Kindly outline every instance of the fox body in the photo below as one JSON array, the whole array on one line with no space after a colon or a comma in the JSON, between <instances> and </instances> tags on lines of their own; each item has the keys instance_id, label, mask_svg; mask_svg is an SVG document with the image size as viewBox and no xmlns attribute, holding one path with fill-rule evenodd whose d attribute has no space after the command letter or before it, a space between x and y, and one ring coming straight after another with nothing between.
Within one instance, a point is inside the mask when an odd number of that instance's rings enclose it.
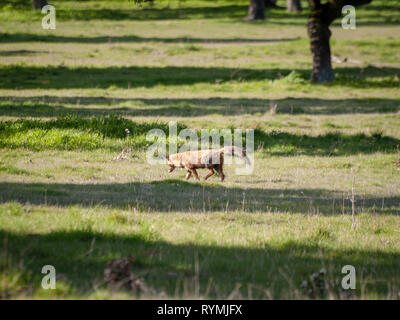
<instances>
[{"instance_id":1,"label":"fox body","mask_svg":"<svg viewBox=\"0 0 400 320\"><path fill-rule=\"evenodd\" d=\"M224 154L234 155L244 160L249 165L250 161L243 150L234 146L227 147L224 147L220 149L213 149L194 151L190 151L168 155L165 156L168 162L168 172L171 173L176 167L180 168L184 168L188 171L184 179L188 180L191 176L193 174L197 180L200 180L196 170L200 168L206 168L210 170L209 174L203 179L206 180L213 175L217 171L221 178L221 181L224 181L225 176L223 172Z\"/></svg>"}]
</instances>

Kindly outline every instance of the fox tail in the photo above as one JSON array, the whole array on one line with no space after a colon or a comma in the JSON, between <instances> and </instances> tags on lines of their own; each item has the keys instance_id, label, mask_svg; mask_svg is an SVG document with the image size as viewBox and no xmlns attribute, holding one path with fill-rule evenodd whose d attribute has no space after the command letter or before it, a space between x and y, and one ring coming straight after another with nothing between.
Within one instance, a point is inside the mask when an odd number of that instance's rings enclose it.
<instances>
[{"instance_id":1,"label":"fox tail","mask_svg":"<svg viewBox=\"0 0 400 320\"><path fill-rule=\"evenodd\" d=\"M246 155L246 152L240 148L235 146L225 146L219 150L221 153L229 155L233 155L240 158L245 161L246 164L248 165L252 164L251 163L249 159Z\"/></svg>"}]
</instances>

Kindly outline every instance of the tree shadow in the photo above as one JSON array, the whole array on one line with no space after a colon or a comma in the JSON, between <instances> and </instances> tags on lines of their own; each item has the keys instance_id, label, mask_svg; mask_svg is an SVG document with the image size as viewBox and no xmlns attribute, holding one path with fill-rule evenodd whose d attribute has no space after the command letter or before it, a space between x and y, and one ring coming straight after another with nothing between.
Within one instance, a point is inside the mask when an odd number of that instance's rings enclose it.
<instances>
[{"instance_id":1,"label":"tree shadow","mask_svg":"<svg viewBox=\"0 0 400 320\"><path fill-rule=\"evenodd\" d=\"M64 9L62 6L57 9L57 18L61 21L75 20L78 21L92 21L97 20L120 21L124 20L139 21L172 20L206 19L229 19L239 23L250 23L243 20L247 16L248 4L228 4L230 5L191 7L187 5L181 7L173 8L169 6L149 6L141 7L135 6L129 9L97 8L82 8L76 7L72 9ZM399 22L398 17L393 13L398 11L399 6L393 5L376 5L370 4L361 7L357 25L362 26L395 25ZM269 8L266 14L266 23L277 25L306 26L309 11L305 7L303 12L294 14L287 12L285 7ZM377 18L376 14L371 15L369 11L384 12L385 15Z\"/></svg>"},{"instance_id":2,"label":"tree shadow","mask_svg":"<svg viewBox=\"0 0 400 320\"><path fill-rule=\"evenodd\" d=\"M20 119L16 121L6 121L0 122L0 147L13 149L22 147L26 149L37 150L83 150L106 149L113 152L120 148L122 139L126 139L125 129L129 129L132 134L131 140L133 148L141 150L146 147L147 143L145 136L152 129L161 129L169 139L168 123L164 122L143 123L113 116L107 117L97 117L87 118L66 116L46 121L35 119ZM294 133L277 130L266 131L256 128L254 132L254 145L256 149L266 155L283 156L309 155L314 156L345 156L357 154L384 153L397 153L400 146L400 140L390 136L385 136L381 131L369 135L364 133L348 134L336 131L332 131L322 134L314 135ZM25 134L39 129L46 134L54 129L61 130L60 134L63 138L55 140L51 143L40 144L39 148L28 141L13 138L17 135ZM112 138L114 143L105 144L98 141L94 143L77 142L73 143L69 140L70 133L61 131L72 129L78 135L89 133L95 133L104 138ZM178 123L178 133L187 126ZM336 128L333 124L327 123L330 129ZM198 135L200 139L200 131L196 131ZM224 143L222 138L219 143Z\"/></svg>"},{"instance_id":3,"label":"tree shadow","mask_svg":"<svg viewBox=\"0 0 400 320\"><path fill-rule=\"evenodd\" d=\"M230 211L261 212L287 212L305 214L339 215L351 213L351 205L348 195L333 190L315 189L276 189L225 187L218 182L210 185L187 181L170 179L145 183L136 182L121 184L73 184L0 182L0 189L3 190L0 196L0 203L17 202L22 204L66 206L77 205L86 207L101 206L123 209L135 208L139 211L146 212L225 212L228 206ZM398 215L400 211L400 196L385 197L383 206L382 198L370 195L359 195L357 199L356 212L374 212L378 214L389 214ZM255 180L251 183L269 182Z\"/></svg>"},{"instance_id":4,"label":"tree shadow","mask_svg":"<svg viewBox=\"0 0 400 320\"><path fill-rule=\"evenodd\" d=\"M130 9L110 9L106 8L96 9L87 9L75 8L72 10L61 8L57 10L57 18L61 20L111 20L136 20L140 21L163 20L204 19L216 19L221 18L238 19L242 19L246 16L248 8L247 4L239 5L230 4L232 5L212 6L206 6L196 7L184 6L176 8L172 8L168 5L163 7L141 7L135 6Z\"/></svg>"},{"instance_id":5,"label":"tree shadow","mask_svg":"<svg viewBox=\"0 0 400 320\"><path fill-rule=\"evenodd\" d=\"M243 19L247 16L248 8L248 3L241 5L226 5L217 7L213 6L189 7L169 8L168 6L163 8L145 7L138 10L104 9L90 10L92 9L83 9L65 10L61 9L56 13L61 20L107 20L111 21L116 20L134 20L141 21L164 20L214 19L230 19L240 23L250 23ZM370 26L397 25L399 22L398 16L393 13L398 11L400 7L395 5L380 5L371 6L370 4L360 7L359 17L357 21L357 26ZM287 12L285 7L269 8L266 14L266 19L267 23L278 25L306 26L309 11L307 7L300 13L291 13ZM377 17L375 13L372 15L368 12L373 10L386 13L385 17Z\"/></svg>"},{"instance_id":6,"label":"tree shadow","mask_svg":"<svg viewBox=\"0 0 400 320\"><path fill-rule=\"evenodd\" d=\"M210 67L179 67L175 66L157 67L138 66L126 67L107 67L103 68L95 67L39 66L30 66L10 65L0 67L0 88L8 89L25 88L59 89L66 88L107 88L114 87L119 88L152 87L158 85L190 85L198 83L208 83L216 85L222 85L231 81L246 81L279 80L286 77L294 71L298 73L303 80L309 79L310 69L283 69L279 68L257 69ZM336 68L335 72L337 80L324 86L332 86L339 85L357 88L387 88L399 86L399 81L396 75L400 73L400 69L395 67L368 67L364 68L353 67L351 68Z\"/></svg>"},{"instance_id":7,"label":"tree shadow","mask_svg":"<svg viewBox=\"0 0 400 320\"><path fill-rule=\"evenodd\" d=\"M393 13L400 11L400 6L392 5L382 5L381 3L373 5L373 3L357 7L357 26L396 26L400 21L398 15ZM298 13L291 13L286 11L285 7L268 10L266 15L266 19L270 24L275 25L300 26L306 27L309 14L309 9L304 7L302 12ZM332 24L335 26L342 26L339 18Z\"/></svg>"},{"instance_id":8,"label":"tree shadow","mask_svg":"<svg viewBox=\"0 0 400 320\"><path fill-rule=\"evenodd\" d=\"M294 41L299 39L298 37L286 38L273 38L269 39L249 38L235 37L237 38L204 38L182 37L171 38L151 37L141 37L133 35L115 36L102 36L94 37L72 36L53 35L45 34L15 33L12 34L8 33L0 34L0 41L4 43L33 42L72 43L121 43L136 42L140 43L145 42L179 43L200 43L204 44L211 43L224 44L247 43L251 44L264 43L270 43Z\"/></svg>"},{"instance_id":9,"label":"tree shadow","mask_svg":"<svg viewBox=\"0 0 400 320\"><path fill-rule=\"evenodd\" d=\"M358 113L391 113L400 111L400 99L368 98L336 99L301 98L262 99L258 98L223 98L219 97L201 98L118 98L99 96L90 97L86 96L61 97L55 96L31 96L27 97L9 96L2 96L0 100L0 115L18 117L54 117L64 114L83 116L119 115L124 116L151 116L192 117L212 115L224 115L261 114L270 112L271 105L277 105L275 112L279 114L291 114L332 115Z\"/></svg>"},{"instance_id":10,"label":"tree shadow","mask_svg":"<svg viewBox=\"0 0 400 320\"><path fill-rule=\"evenodd\" d=\"M129 9L99 8L89 8L75 7L67 10L60 5L57 10L57 19L61 21L67 21L71 20L80 21L92 21L96 20L119 21L127 20L134 21L179 20L202 19L228 19L236 23L260 23L259 21L255 22L250 22L244 21L248 10L248 3L244 4L229 4L217 6L211 6L191 7L186 4L180 7L172 8L168 5L164 6L144 6L146 7L133 6ZM380 3L376 5L370 4L363 6L359 9L359 14L357 20L357 26L371 26L396 25L399 23L399 19L395 12L398 12L400 6L392 4L382 5ZM308 8L304 8L303 12L294 14L287 12L285 7L269 8L266 14L266 21L260 22L273 25L306 26L306 22L308 17ZM377 13L385 13L380 16L377 17ZM20 4L26 7L26 2Z\"/></svg>"},{"instance_id":11,"label":"tree shadow","mask_svg":"<svg viewBox=\"0 0 400 320\"><path fill-rule=\"evenodd\" d=\"M37 54L44 52L42 51L41 51L23 50L8 50L4 51L0 51L0 56L29 56Z\"/></svg>"},{"instance_id":12,"label":"tree shadow","mask_svg":"<svg viewBox=\"0 0 400 320\"><path fill-rule=\"evenodd\" d=\"M360 297L362 287L365 294L387 296L391 287L399 285L398 265L400 256L397 252L384 252L383 250L335 249L319 245L324 238L318 231L304 242L288 241L279 246L270 245L267 241L260 247L232 246L226 247L208 244L176 244L158 239L156 235L150 236L143 226L128 234L95 231L81 227L74 230L53 230L45 233L29 234L0 229L0 242L7 245L7 256L14 264L8 264L7 272L23 272L21 292L39 290L43 275L41 271L44 265L53 265L59 277L57 292L64 298L71 294L92 294L95 290L107 288L103 280L105 267L111 259L133 256L134 260L131 269L134 274L140 276L147 285L172 297L191 298L196 297L196 290L202 298L226 299L236 290L234 298L272 298L279 299L304 297L317 298L328 298L328 291L340 293L340 289L320 290L312 294L302 292L301 285L305 279L310 283L310 276L324 267L328 272L323 281L327 283L342 279L341 268L346 265L355 266L357 274L356 296ZM219 221L229 226L230 221ZM248 223L256 223L250 219Z\"/></svg>"},{"instance_id":13,"label":"tree shadow","mask_svg":"<svg viewBox=\"0 0 400 320\"><path fill-rule=\"evenodd\" d=\"M400 140L389 136L384 136L380 131L369 135L363 133L353 134L347 134L339 132L330 132L314 136L306 134L299 134L281 131L277 131L273 130L268 132L262 130L256 129L254 137L255 144L258 149L275 156L303 155L320 156L347 156L361 153L366 154L379 152L388 153L398 153L400 146Z\"/></svg>"}]
</instances>

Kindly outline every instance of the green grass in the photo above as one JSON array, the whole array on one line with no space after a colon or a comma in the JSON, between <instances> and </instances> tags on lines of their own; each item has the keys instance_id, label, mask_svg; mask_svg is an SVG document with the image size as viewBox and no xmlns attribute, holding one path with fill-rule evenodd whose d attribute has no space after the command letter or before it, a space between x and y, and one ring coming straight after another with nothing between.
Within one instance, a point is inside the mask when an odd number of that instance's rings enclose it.
<instances>
[{"instance_id":1,"label":"green grass","mask_svg":"<svg viewBox=\"0 0 400 320\"><path fill-rule=\"evenodd\" d=\"M299 285L322 267L328 270L327 279L331 280L340 279L341 265L352 264L357 268L358 276L357 286L365 288L369 298L379 297L378 292L386 292L388 298L396 298L396 291L387 287L398 279L398 259L396 225L398 219L394 216L381 216L361 215L357 217L358 228L351 231L351 218L338 216L292 215L277 213L238 213L208 212L201 214L156 213L147 214L137 210L132 213L111 209L84 209L75 206L68 209L51 208L27 208L12 203L2 206L2 224L9 230L1 234L13 248L6 247L8 253L16 251L35 258L28 261L11 261L10 266L23 265L19 277L30 281L34 284L31 290L39 297L97 297L106 298L112 297L117 293L109 292L100 281L104 266L110 259L131 255L135 257L133 272L143 277L160 291L177 298L199 297L203 296L225 298L240 284L239 290L234 295L238 298L291 298L306 297ZM49 293L39 288L41 264L54 264L59 273L65 276L61 290ZM338 288L333 289L311 297L338 297ZM379 281L369 278L374 274L379 275ZM236 233L234 240L229 234ZM19 285L23 293L25 286ZM285 289L291 287L291 292Z\"/></svg>"},{"instance_id":2,"label":"green grass","mask_svg":"<svg viewBox=\"0 0 400 320\"><path fill-rule=\"evenodd\" d=\"M18 148L30 149L36 151L57 149L62 150L82 150L105 149L116 151L126 147L142 150L153 142L145 137L151 129L160 129L166 134L167 144L169 143L169 128L168 123L158 122L143 122L139 123L123 118L112 116L106 117L80 118L67 115L53 120L22 120L0 122L0 147L13 149ZM258 150L263 151L265 155L293 155L300 154L323 155L345 155L361 153L373 153L378 152L397 153L400 147L400 140L392 137L384 136L382 132L378 131L368 135L361 133L353 135L335 131L315 136L304 134L295 134L278 130L265 131L256 127L254 134L254 143ZM321 126L336 129L341 128L329 122ZM178 123L178 133L187 126ZM199 144L202 131L198 130L197 135ZM186 141L179 139L178 147ZM208 127L208 132L218 128ZM222 136L220 143L223 147L224 140ZM288 125L296 127L295 122ZM231 139L235 139L232 130ZM130 130L128 136L126 133L126 129Z\"/></svg>"},{"instance_id":3,"label":"green grass","mask_svg":"<svg viewBox=\"0 0 400 320\"><path fill-rule=\"evenodd\" d=\"M335 81L329 84L310 84L311 58L306 30L307 8L300 14L288 13L282 8L268 10L266 21L250 23L243 20L247 13L248 1L159 1L139 7L128 1L53 1L57 9L57 30L41 29L41 13L32 11L29 1L9 0L0 4L0 292L0 298L62 298L194 298L283 299L310 298L399 299L400 174L394 161L400 158L400 51L398 1L375 1L357 10L357 30L342 30L338 19L332 28L332 53L348 62L334 63ZM168 175L166 165L151 165L146 161L147 131L156 128L164 130L169 143L168 122L177 121L179 129L255 129L255 168L250 176L235 175L236 164L225 166L226 180L222 183L217 175L206 181L184 180L185 171L179 169ZM152 296L109 288L103 281L105 267L111 259L133 256L132 271L158 292ZM337 286L321 291L313 289L313 274L325 268L324 283L341 283L341 267L349 264L356 267L357 289L346 293ZM45 291L40 286L42 265L55 265L58 276L56 291ZM354 219L351 199L355 198Z\"/></svg>"},{"instance_id":4,"label":"green grass","mask_svg":"<svg viewBox=\"0 0 400 320\"><path fill-rule=\"evenodd\" d=\"M133 147L137 149L147 147L150 142L146 140L146 136L149 131L156 128L165 131L168 129L168 124L159 122L147 123L137 123L130 120L113 116L98 118L81 118L65 115L53 120L44 121L38 120L24 120L0 122L0 147L7 148L17 148L32 149L37 151L49 149L70 150L90 150L100 148L114 150L120 150L124 147ZM128 130L129 134L125 131Z\"/></svg>"}]
</instances>

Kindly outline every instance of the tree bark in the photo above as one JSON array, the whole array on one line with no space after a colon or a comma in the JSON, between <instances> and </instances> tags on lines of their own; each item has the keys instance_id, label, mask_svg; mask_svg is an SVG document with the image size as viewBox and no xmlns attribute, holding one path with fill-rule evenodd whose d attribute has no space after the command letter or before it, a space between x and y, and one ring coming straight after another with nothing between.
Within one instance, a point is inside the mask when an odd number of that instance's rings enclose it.
<instances>
[{"instance_id":1,"label":"tree bark","mask_svg":"<svg viewBox=\"0 0 400 320\"><path fill-rule=\"evenodd\" d=\"M246 19L246 20L250 21L255 20L264 20L265 18L265 7L264 0L250 0L249 8L248 11L248 15Z\"/></svg>"},{"instance_id":2,"label":"tree bark","mask_svg":"<svg viewBox=\"0 0 400 320\"><path fill-rule=\"evenodd\" d=\"M331 32L329 27L335 19L342 15L341 11L343 6L348 5L358 6L364 4L369 3L373 0L330 0L322 5L320 0L309 0L310 14L308 21L308 34L310 38L312 61L312 65L311 82L330 82L334 80L334 75L331 62L331 55L330 42Z\"/></svg>"},{"instance_id":3,"label":"tree bark","mask_svg":"<svg viewBox=\"0 0 400 320\"><path fill-rule=\"evenodd\" d=\"M32 0L32 4L34 9L36 10L41 9L48 4L46 0Z\"/></svg>"},{"instance_id":4,"label":"tree bark","mask_svg":"<svg viewBox=\"0 0 400 320\"><path fill-rule=\"evenodd\" d=\"M311 52L312 56L313 66L311 77L311 82L330 82L334 80L334 75L331 62L331 56L330 43L331 31L329 30L329 26L325 24L319 20L308 20L308 34L310 38L311 46Z\"/></svg>"},{"instance_id":5,"label":"tree bark","mask_svg":"<svg viewBox=\"0 0 400 320\"><path fill-rule=\"evenodd\" d=\"M302 10L301 1L299 0L287 0L287 11L292 12L301 12Z\"/></svg>"},{"instance_id":6,"label":"tree bark","mask_svg":"<svg viewBox=\"0 0 400 320\"><path fill-rule=\"evenodd\" d=\"M276 2L278 1L276 0L264 0L265 9L266 8L276 8L277 6Z\"/></svg>"}]
</instances>

